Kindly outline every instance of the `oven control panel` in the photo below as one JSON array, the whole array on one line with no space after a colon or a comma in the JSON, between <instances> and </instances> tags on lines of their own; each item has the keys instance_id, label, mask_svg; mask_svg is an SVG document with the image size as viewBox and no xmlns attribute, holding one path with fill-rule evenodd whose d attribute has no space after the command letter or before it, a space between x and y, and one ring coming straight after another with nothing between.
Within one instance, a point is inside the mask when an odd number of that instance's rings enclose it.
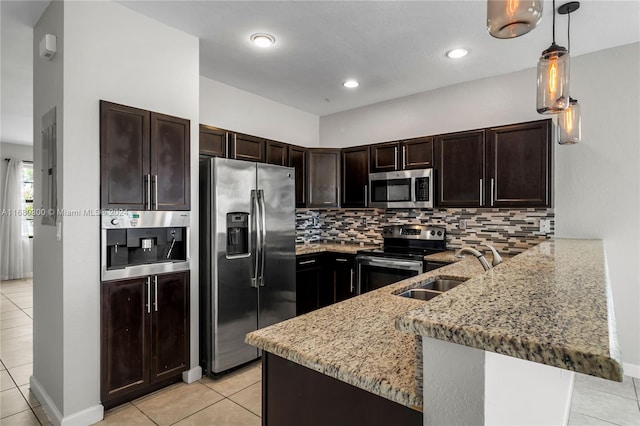
<instances>
[{"instance_id":1,"label":"oven control panel","mask_svg":"<svg viewBox=\"0 0 640 426\"><path fill-rule=\"evenodd\" d=\"M426 225L415 225L411 224L409 225L391 225L383 227L382 235L384 239L393 238L407 239L428 240L445 240L446 236L445 228Z\"/></svg>"}]
</instances>

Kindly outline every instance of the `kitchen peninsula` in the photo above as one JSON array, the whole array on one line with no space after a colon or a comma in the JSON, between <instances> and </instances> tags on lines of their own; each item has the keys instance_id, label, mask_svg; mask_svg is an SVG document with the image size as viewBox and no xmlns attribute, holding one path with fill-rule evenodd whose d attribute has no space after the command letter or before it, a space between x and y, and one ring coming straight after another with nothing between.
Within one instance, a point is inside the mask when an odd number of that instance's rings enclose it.
<instances>
[{"instance_id":1,"label":"kitchen peninsula","mask_svg":"<svg viewBox=\"0 0 640 426\"><path fill-rule=\"evenodd\" d=\"M270 389L269 364L289 363L296 368L306 367L311 373L329 377L418 412L426 424L440 420L456 422L455 415L472 416L459 418L485 422L509 413L510 407L492 402L493 366L513 361L562 376L561 400L570 400L573 375L565 370L621 381L622 371L603 245L601 241L559 239L545 242L484 273L476 258L471 258L400 282L249 334L246 342L265 350L263 410L265 423L269 424L279 413ZM427 279L435 276L469 279L465 283L427 302L397 296L401 291L418 286ZM466 367L470 358L478 367L466 380L465 395L442 395L442 391L466 378L451 377L448 382L435 374L434 368L442 371L461 370L462 365L450 365L459 351L473 351L462 355ZM317 412L288 412L291 421L320 423L318 412L331 412L331 407L318 403ZM538 382L541 398L557 395L558 389L548 389ZM317 398L310 386L306 396L302 387L296 390L298 398ZM353 406L353 413L375 411L376 407ZM522 389L507 389L503 387L500 392L525 396ZM449 399L449 419L440 416L447 408L442 399ZM542 412L546 410L533 402L530 409ZM517 373L523 366L517 365L508 371ZM331 395L323 395L322 402L331 401ZM422 367L423 353L430 360ZM522 418L511 419L522 424ZM568 410L568 404L559 411Z\"/></svg>"}]
</instances>

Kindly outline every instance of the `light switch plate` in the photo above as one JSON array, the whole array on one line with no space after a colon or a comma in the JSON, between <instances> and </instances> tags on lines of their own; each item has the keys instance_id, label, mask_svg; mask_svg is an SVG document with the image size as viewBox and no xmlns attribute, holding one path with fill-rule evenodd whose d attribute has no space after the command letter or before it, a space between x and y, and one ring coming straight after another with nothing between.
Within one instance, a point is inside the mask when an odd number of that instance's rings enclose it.
<instances>
[{"instance_id":1,"label":"light switch plate","mask_svg":"<svg viewBox=\"0 0 640 426\"><path fill-rule=\"evenodd\" d=\"M551 221L547 219L541 219L539 225L539 232L547 234L550 233L551 229Z\"/></svg>"}]
</instances>

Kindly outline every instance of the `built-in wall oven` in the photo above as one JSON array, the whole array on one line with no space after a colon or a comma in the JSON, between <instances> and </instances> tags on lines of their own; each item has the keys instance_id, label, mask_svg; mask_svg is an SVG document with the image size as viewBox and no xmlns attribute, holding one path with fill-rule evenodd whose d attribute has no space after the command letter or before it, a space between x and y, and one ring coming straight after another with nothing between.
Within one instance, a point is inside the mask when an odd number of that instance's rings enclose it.
<instances>
[{"instance_id":1,"label":"built-in wall oven","mask_svg":"<svg viewBox=\"0 0 640 426\"><path fill-rule=\"evenodd\" d=\"M187 270L189 269L190 255L189 245L190 231L190 211L126 211L118 212L104 211L101 218L101 280L105 281Z\"/></svg>"},{"instance_id":2,"label":"built-in wall oven","mask_svg":"<svg viewBox=\"0 0 640 426\"><path fill-rule=\"evenodd\" d=\"M373 207L388 208L433 208L433 169L424 169L410 170L376 173L370 173L369 178L369 206Z\"/></svg>"},{"instance_id":3,"label":"built-in wall oven","mask_svg":"<svg viewBox=\"0 0 640 426\"><path fill-rule=\"evenodd\" d=\"M382 235L384 240L384 248L359 251L356 257L359 294L365 293L422 273L432 269L424 259L426 255L444 251L446 246L446 234L444 228L432 226L411 224L413 225L392 225L383 227Z\"/></svg>"}]
</instances>

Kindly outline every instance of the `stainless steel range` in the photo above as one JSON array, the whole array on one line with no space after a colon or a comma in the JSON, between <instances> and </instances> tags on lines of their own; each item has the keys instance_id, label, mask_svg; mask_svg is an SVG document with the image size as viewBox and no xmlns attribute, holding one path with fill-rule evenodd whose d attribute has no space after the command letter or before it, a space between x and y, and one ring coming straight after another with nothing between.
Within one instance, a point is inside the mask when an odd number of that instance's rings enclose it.
<instances>
[{"instance_id":1,"label":"stainless steel range","mask_svg":"<svg viewBox=\"0 0 640 426\"><path fill-rule=\"evenodd\" d=\"M356 258L358 273L358 290L360 294L385 286L439 267L444 265L424 262L424 256L446 250L446 229L439 227L424 225L391 225L383 227L382 235L384 240L384 248L358 251Z\"/></svg>"}]
</instances>

